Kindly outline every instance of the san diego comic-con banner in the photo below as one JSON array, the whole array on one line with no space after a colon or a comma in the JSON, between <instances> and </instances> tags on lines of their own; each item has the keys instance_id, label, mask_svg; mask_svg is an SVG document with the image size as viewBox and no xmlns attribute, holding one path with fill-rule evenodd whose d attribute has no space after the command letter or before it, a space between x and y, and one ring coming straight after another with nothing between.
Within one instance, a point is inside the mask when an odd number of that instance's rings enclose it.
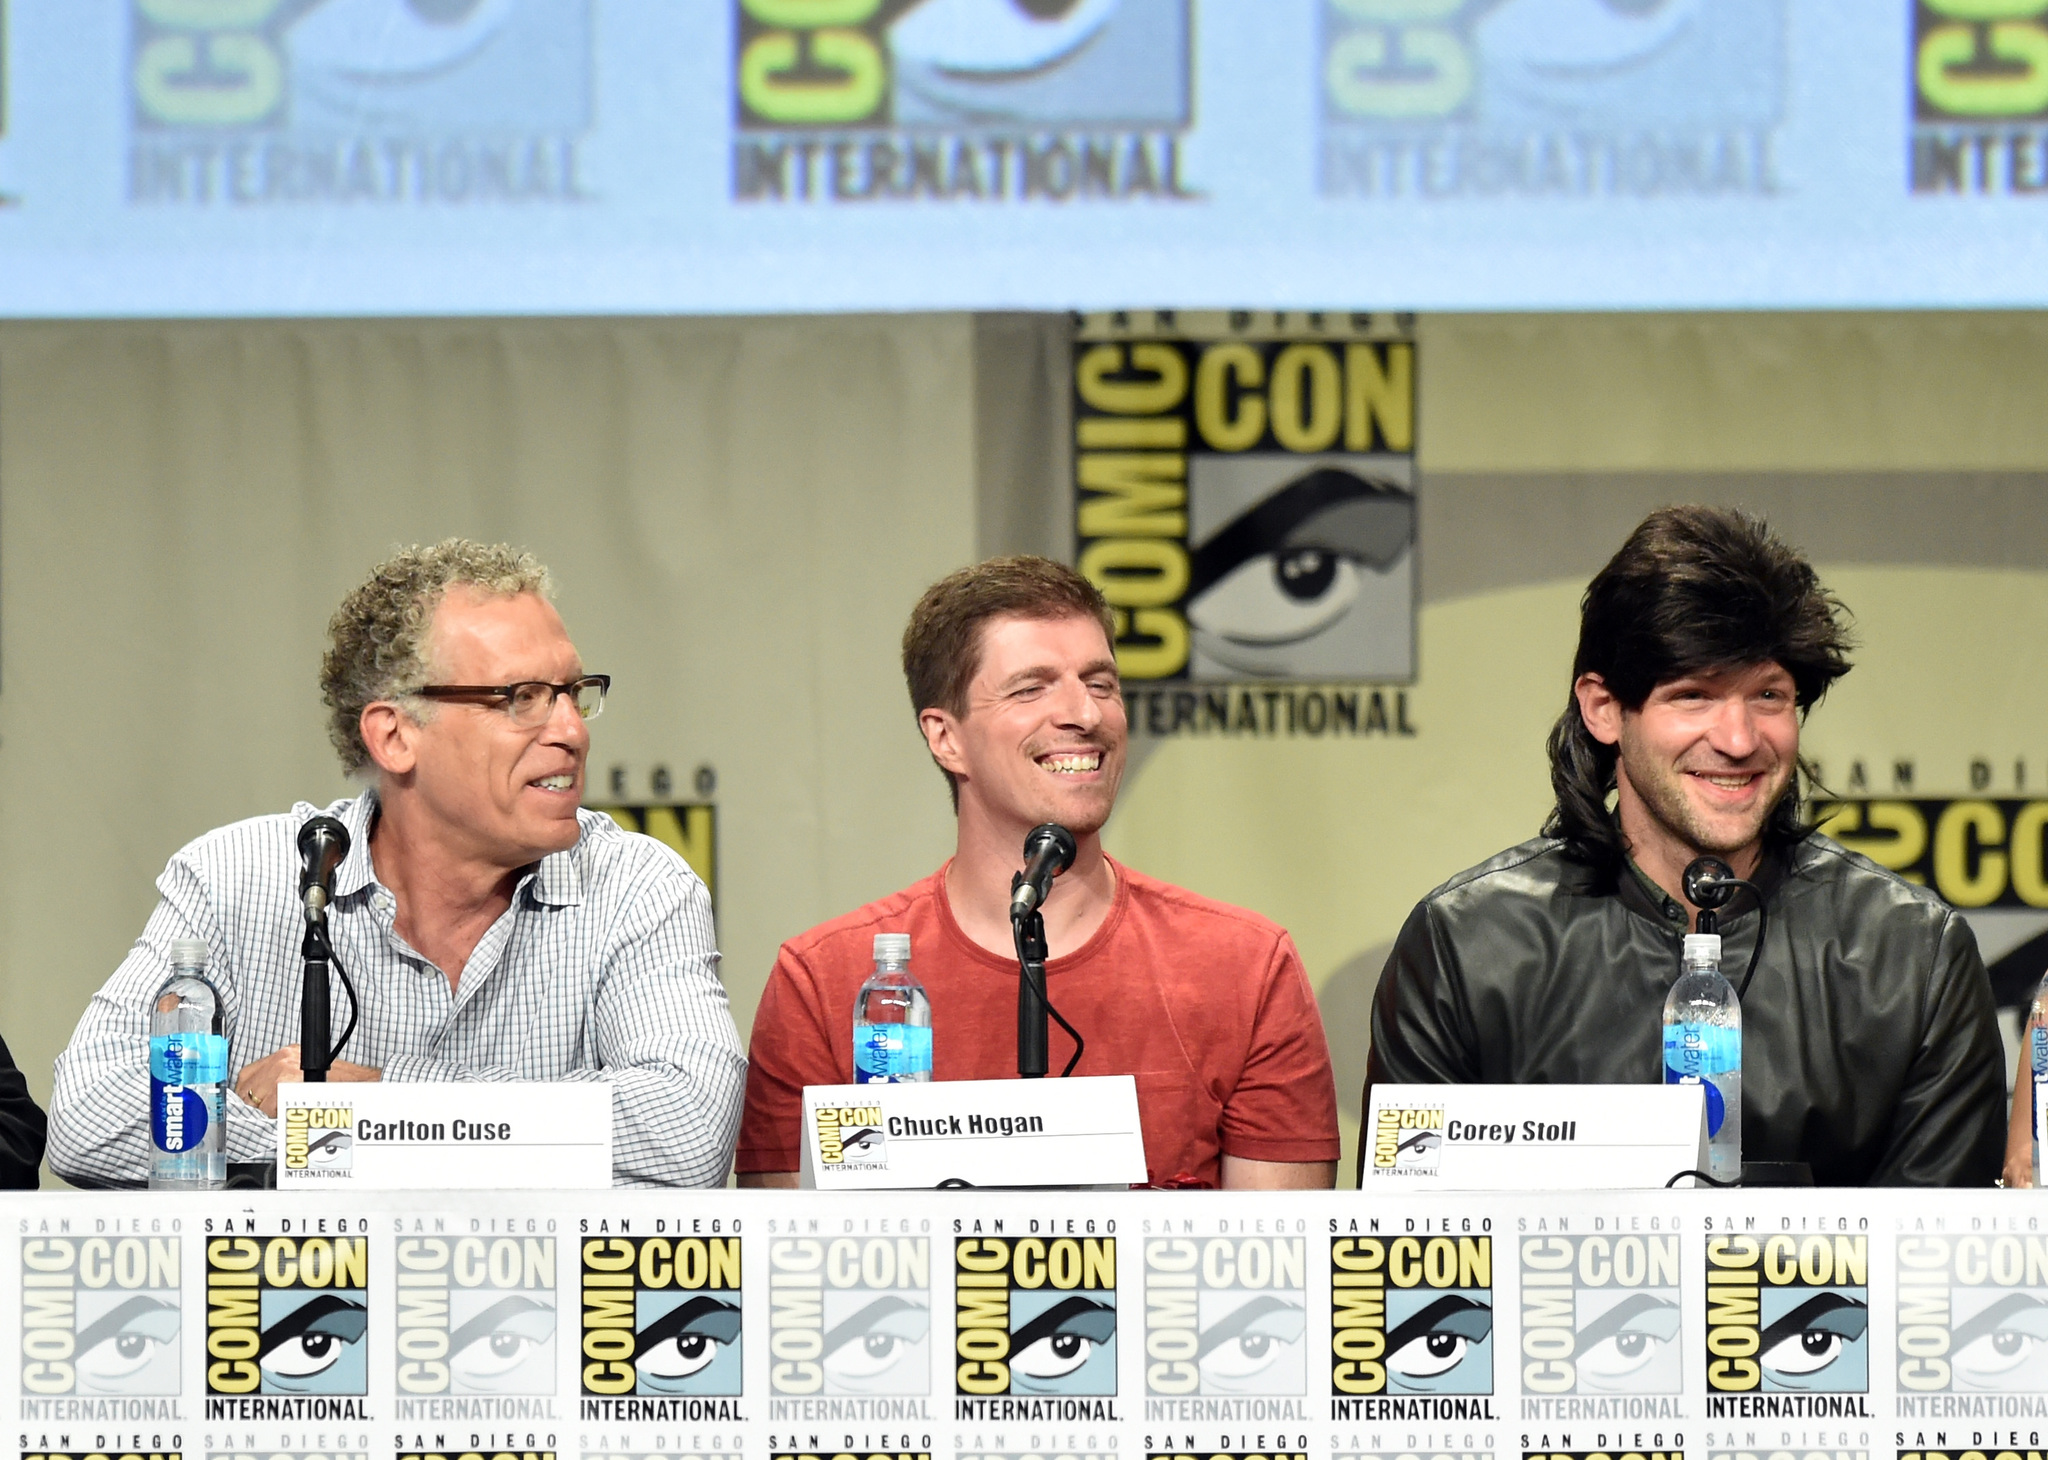
<instances>
[{"instance_id":1,"label":"san diego comic-con banner","mask_svg":"<svg viewBox=\"0 0 2048 1460\"><path fill-rule=\"evenodd\" d=\"M1074 527L1078 569L1102 590L1114 612L1116 657L1138 730L1154 734L1413 734L1404 688L1415 678L1417 581L1416 354L1413 316L1389 314L1137 311L1081 317L1072 346Z\"/></svg>"},{"instance_id":2,"label":"san diego comic-con banner","mask_svg":"<svg viewBox=\"0 0 2048 1460\"><path fill-rule=\"evenodd\" d=\"M4 1380L17 1460L38 1456L221 1460L425 1460L929 1460L973 1457L1216 1460L1482 1460L2044 1460L2048 1455L2048 1203L2030 1193L1809 1192L1442 1195L947 1192L834 1195L752 1192L28 1195L0 1200L14 1239L0 1248L0 1284L13 1301Z\"/></svg>"}]
</instances>

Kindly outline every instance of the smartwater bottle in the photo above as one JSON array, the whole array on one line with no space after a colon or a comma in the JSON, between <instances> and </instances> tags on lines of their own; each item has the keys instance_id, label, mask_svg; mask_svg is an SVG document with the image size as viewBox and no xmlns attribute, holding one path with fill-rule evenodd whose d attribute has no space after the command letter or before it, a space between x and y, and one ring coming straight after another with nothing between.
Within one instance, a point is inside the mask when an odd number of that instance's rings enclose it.
<instances>
[{"instance_id":1,"label":"smartwater bottle","mask_svg":"<svg viewBox=\"0 0 2048 1460\"><path fill-rule=\"evenodd\" d=\"M2027 1055L2036 1092L2048 1079L2048 976L2044 976L2031 1005L2027 1033ZM2042 1154L2044 1135L2039 1098L2035 1093L2028 1119L2032 1135L2032 1183L2037 1190L2042 1186Z\"/></svg>"},{"instance_id":2,"label":"smartwater bottle","mask_svg":"<svg viewBox=\"0 0 2048 1460\"><path fill-rule=\"evenodd\" d=\"M1722 1181L1738 1181L1742 1170L1741 1127L1741 1013L1735 989L1720 972L1721 939L1718 934L1690 934L1685 937L1681 973L1666 999L1664 1014L1664 1083L1704 1085L1709 1135L1708 1175Z\"/></svg>"},{"instance_id":3,"label":"smartwater bottle","mask_svg":"<svg viewBox=\"0 0 2048 1460\"><path fill-rule=\"evenodd\" d=\"M882 933L874 937L875 970L859 991L853 1018L855 1079L857 1083L926 1082L932 1080L933 1052L930 1003L925 991L909 969L910 941L908 934Z\"/></svg>"},{"instance_id":4,"label":"smartwater bottle","mask_svg":"<svg viewBox=\"0 0 2048 1460\"><path fill-rule=\"evenodd\" d=\"M152 1145L149 1187L158 1190L224 1189L227 1180L224 1113L229 1057L228 1042L222 1032L221 1001L205 973L209 951L204 940L178 939L172 945L172 974L157 995L150 1014L150 1120Z\"/></svg>"}]
</instances>

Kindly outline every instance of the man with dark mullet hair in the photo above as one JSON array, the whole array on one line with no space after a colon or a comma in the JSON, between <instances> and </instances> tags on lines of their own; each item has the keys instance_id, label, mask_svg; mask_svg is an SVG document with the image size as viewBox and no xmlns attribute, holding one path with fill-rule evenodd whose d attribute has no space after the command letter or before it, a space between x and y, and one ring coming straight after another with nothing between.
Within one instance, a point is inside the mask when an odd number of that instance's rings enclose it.
<instances>
[{"instance_id":1,"label":"man with dark mullet hair","mask_svg":"<svg viewBox=\"0 0 2048 1460\"><path fill-rule=\"evenodd\" d=\"M1768 931L1742 1006L1744 1161L1806 1163L1817 1185L1988 1185L2000 1169L2002 1056L1988 980L1968 926L1934 895L1805 827L1800 805L1798 741L1804 717L1850 667L1846 612L1803 558L1743 512L1688 505L1652 513L1587 587L1570 697L1548 743L1556 805L1539 836L1453 878L1418 904L1398 937L1375 996L1367 1089L1374 1083L1656 1083L1662 1079L1662 1009L1697 909L1686 897L1681 874L1700 855L1718 856L1762 893ZM1747 891L1720 911L1724 972L1739 985L1757 942L1759 911Z\"/></svg>"}]
</instances>

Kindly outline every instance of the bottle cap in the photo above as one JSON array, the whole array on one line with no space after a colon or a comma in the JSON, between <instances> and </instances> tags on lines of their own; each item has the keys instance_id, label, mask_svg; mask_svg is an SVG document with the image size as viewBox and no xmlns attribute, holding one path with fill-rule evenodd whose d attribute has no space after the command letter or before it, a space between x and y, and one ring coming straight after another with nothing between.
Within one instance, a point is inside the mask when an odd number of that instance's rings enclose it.
<instances>
[{"instance_id":1,"label":"bottle cap","mask_svg":"<svg viewBox=\"0 0 2048 1460\"><path fill-rule=\"evenodd\" d=\"M203 939L181 938L173 941L171 949L171 962L174 967L206 967L209 960L209 946Z\"/></svg>"},{"instance_id":2,"label":"bottle cap","mask_svg":"<svg viewBox=\"0 0 2048 1460\"><path fill-rule=\"evenodd\" d=\"M1686 961L1709 961L1719 965L1722 939L1719 934L1704 934L1695 933L1684 936L1684 957Z\"/></svg>"},{"instance_id":3,"label":"bottle cap","mask_svg":"<svg viewBox=\"0 0 2048 1460\"><path fill-rule=\"evenodd\" d=\"M876 963L908 963L910 956L910 936L906 933L879 933L874 936L874 955Z\"/></svg>"}]
</instances>

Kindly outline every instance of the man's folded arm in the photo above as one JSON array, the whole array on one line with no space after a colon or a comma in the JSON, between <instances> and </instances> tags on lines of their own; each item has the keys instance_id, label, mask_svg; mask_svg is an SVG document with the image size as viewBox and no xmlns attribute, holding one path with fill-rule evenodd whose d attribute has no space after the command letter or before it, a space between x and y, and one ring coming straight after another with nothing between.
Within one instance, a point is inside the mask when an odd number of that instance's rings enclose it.
<instances>
[{"instance_id":1,"label":"man's folded arm","mask_svg":"<svg viewBox=\"0 0 2048 1460\"><path fill-rule=\"evenodd\" d=\"M1254 1189L1304 1189L1333 1186L1339 1146L1334 1084L1326 1037L1311 986L1291 938L1282 933L1274 947L1253 1016L1245 1064L1223 1108L1220 1124L1221 1186Z\"/></svg>"},{"instance_id":2,"label":"man's folded arm","mask_svg":"<svg viewBox=\"0 0 2048 1460\"><path fill-rule=\"evenodd\" d=\"M1999 1172L2004 1148L2003 1054L1989 981L1972 934L1958 914L1946 912L1928 988L1922 1040L1901 1087L1889 1145L1870 1178L1870 1185L1943 1186L1988 1186Z\"/></svg>"},{"instance_id":3,"label":"man's folded arm","mask_svg":"<svg viewBox=\"0 0 2048 1460\"><path fill-rule=\"evenodd\" d=\"M841 1078L821 1017L815 977L786 945L778 956L755 1016L747 1077L746 1107L735 1164L738 1182L743 1186L793 1185L800 1169L802 1093L807 1085L840 1083Z\"/></svg>"},{"instance_id":4,"label":"man's folded arm","mask_svg":"<svg viewBox=\"0 0 2048 1460\"><path fill-rule=\"evenodd\" d=\"M1400 931L1380 977L1373 1004L1366 1095L1378 1083L1472 1083L1481 1078L1454 950L1426 901L1415 908Z\"/></svg>"}]
</instances>

